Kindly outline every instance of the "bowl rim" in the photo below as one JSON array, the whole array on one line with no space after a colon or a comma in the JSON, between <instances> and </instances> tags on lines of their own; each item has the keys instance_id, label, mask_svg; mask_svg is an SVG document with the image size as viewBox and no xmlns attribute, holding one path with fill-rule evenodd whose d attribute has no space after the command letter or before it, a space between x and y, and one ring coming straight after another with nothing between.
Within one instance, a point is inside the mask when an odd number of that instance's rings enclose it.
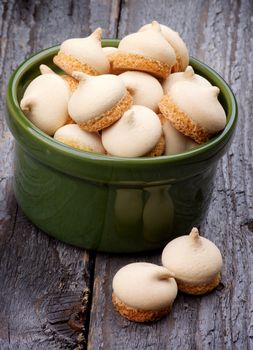
<instances>
[{"instance_id":1,"label":"bowl rim","mask_svg":"<svg viewBox=\"0 0 253 350\"><path fill-rule=\"evenodd\" d=\"M221 145L223 141L230 138L236 124L238 111L236 99L229 85L217 72L207 65L195 58L190 57L190 63L197 72L204 72L213 78L211 80L219 82L219 87L227 103L228 112L227 115L228 121L223 131L211 139L207 142L192 149L184 152L172 155L166 155L155 157L137 157L139 158L111 156L90 152L86 152L76 149L57 141L52 137L46 134L34 125L25 115L22 111L19 105L17 93L17 87L22 77L32 66L41 64L41 59L50 56L59 49L59 45L56 45L42 50L29 57L20 64L14 71L10 77L8 82L6 94L6 102L7 108L13 119L23 131L26 134L37 140L42 146L46 146L47 148L65 155L65 156L77 159L83 161L99 161L100 164L109 165L125 166L126 164L143 166L142 165L152 166L156 164L166 164L184 161L186 160L191 161L197 156L214 151L217 147ZM102 46L110 46L117 47L120 39L102 39Z\"/></svg>"}]
</instances>

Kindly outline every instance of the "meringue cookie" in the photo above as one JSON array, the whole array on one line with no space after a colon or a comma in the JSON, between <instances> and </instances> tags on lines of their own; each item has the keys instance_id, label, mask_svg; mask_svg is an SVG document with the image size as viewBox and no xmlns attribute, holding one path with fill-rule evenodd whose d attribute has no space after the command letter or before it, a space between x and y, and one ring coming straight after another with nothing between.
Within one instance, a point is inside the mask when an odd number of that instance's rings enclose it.
<instances>
[{"instance_id":1,"label":"meringue cookie","mask_svg":"<svg viewBox=\"0 0 253 350\"><path fill-rule=\"evenodd\" d=\"M181 153L198 146L199 145L190 138L185 136L174 128L169 120L163 117L163 121L162 125L165 138L165 155L171 155Z\"/></svg>"},{"instance_id":2,"label":"meringue cookie","mask_svg":"<svg viewBox=\"0 0 253 350\"><path fill-rule=\"evenodd\" d=\"M50 67L44 64L41 64L39 67L40 72L42 75L45 74L56 74Z\"/></svg>"},{"instance_id":3,"label":"meringue cookie","mask_svg":"<svg viewBox=\"0 0 253 350\"><path fill-rule=\"evenodd\" d=\"M162 253L162 265L174 272L176 280L177 281L179 290L191 294L204 294L214 289L220 283L220 274L222 266L222 257L220 252L216 245L209 240L203 237L200 237L197 228L193 228L190 234L176 238L167 244Z\"/></svg>"},{"instance_id":4,"label":"meringue cookie","mask_svg":"<svg viewBox=\"0 0 253 350\"><path fill-rule=\"evenodd\" d=\"M77 89L78 85L79 82L75 79L72 77L68 75L62 75L61 77L68 83L71 94L72 93Z\"/></svg>"},{"instance_id":5,"label":"meringue cookie","mask_svg":"<svg viewBox=\"0 0 253 350\"><path fill-rule=\"evenodd\" d=\"M178 33L167 26L162 24L160 24L162 34L167 41L173 48L175 50L176 56L176 62L172 68L173 73L174 72L179 71L184 71L187 66L189 63L189 54L186 45ZM141 31L147 30L151 28L152 24L151 23L143 26L138 30Z\"/></svg>"},{"instance_id":6,"label":"meringue cookie","mask_svg":"<svg viewBox=\"0 0 253 350\"><path fill-rule=\"evenodd\" d=\"M110 63L112 59L114 54L116 54L118 52L118 48L114 47L103 47L102 49L106 56Z\"/></svg>"},{"instance_id":7,"label":"meringue cookie","mask_svg":"<svg viewBox=\"0 0 253 350\"><path fill-rule=\"evenodd\" d=\"M129 92L127 91L123 82L118 76L108 74L97 76L90 76L80 72L74 72L73 77L80 81L78 87L74 92L71 97L68 104L68 110L71 117L82 129L92 132L100 130L107 127L119 119L123 114L132 105L132 98Z\"/></svg>"},{"instance_id":8,"label":"meringue cookie","mask_svg":"<svg viewBox=\"0 0 253 350\"><path fill-rule=\"evenodd\" d=\"M102 32L101 28L97 28L91 35L85 38L75 38L69 39L65 41L61 44L60 49L58 53L53 59L54 63L58 66L64 71L68 74L71 75L73 71L79 71L93 75L105 74L109 72L110 68L109 62L101 46L101 42Z\"/></svg>"},{"instance_id":9,"label":"meringue cookie","mask_svg":"<svg viewBox=\"0 0 253 350\"><path fill-rule=\"evenodd\" d=\"M165 94L169 94L170 90L173 85L174 84L178 82L188 81L204 86L208 87L212 86L212 85L208 80L201 76L197 74L196 74L191 66L187 66L187 67L184 72L179 72L171 74L170 75L169 77L165 79L162 85L164 93Z\"/></svg>"},{"instance_id":10,"label":"meringue cookie","mask_svg":"<svg viewBox=\"0 0 253 350\"><path fill-rule=\"evenodd\" d=\"M226 123L226 115L224 110L218 99L219 88L214 86L204 86L201 84L197 84L190 81L179 81L171 86L169 93L163 97L159 104L159 109L164 116L169 119L171 123L177 130L190 137L196 142L200 144L206 141L225 127Z\"/></svg>"},{"instance_id":11,"label":"meringue cookie","mask_svg":"<svg viewBox=\"0 0 253 350\"><path fill-rule=\"evenodd\" d=\"M42 75L39 76L32 80L26 89L20 104L21 109L34 125L44 132L49 135L53 135L55 131L66 123L69 117L67 105L71 93L68 84L60 76L56 74L48 67L42 64L40 67Z\"/></svg>"},{"instance_id":12,"label":"meringue cookie","mask_svg":"<svg viewBox=\"0 0 253 350\"><path fill-rule=\"evenodd\" d=\"M102 48L110 64L110 73L112 73L117 74L118 72L113 69L113 62L115 55L116 53L117 55L118 49L119 48L113 47L104 47Z\"/></svg>"},{"instance_id":13,"label":"meringue cookie","mask_svg":"<svg viewBox=\"0 0 253 350\"><path fill-rule=\"evenodd\" d=\"M78 81L72 77L67 75L61 75L59 76L67 82L71 93L76 89L78 85ZM41 65L40 66L40 70L41 74L56 74L51 68L43 64Z\"/></svg>"},{"instance_id":14,"label":"meringue cookie","mask_svg":"<svg viewBox=\"0 0 253 350\"><path fill-rule=\"evenodd\" d=\"M162 35L160 27L158 23L154 21L150 29L128 35L121 40L118 47L118 53L114 55L113 64L113 69L120 70L138 70L146 72L161 78L165 78L170 74L171 68L176 63L176 56L174 50Z\"/></svg>"},{"instance_id":15,"label":"meringue cookie","mask_svg":"<svg viewBox=\"0 0 253 350\"><path fill-rule=\"evenodd\" d=\"M119 75L119 76L123 81L126 87L130 92L133 97L133 103L136 105L142 105L147 107L151 109L156 112L158 111L158 103L161 99L163 95L163 90L158 80L152 76L148 74L143 72L131 71L127 71Z\"/></svg>"},{"instance_id":16,"label":"meringue cookie","mask_svg":"<svg viewBox=\"0 0 253 350\"><path fill-rule=\"evenodd\" d=\"M113 292L112 298L113 304L118 312L124 317L132 321L141 322L154 321L169 313L177 294L177 285L172 275L166 268L150 263L140 262L126 265L117 272L114 277L112 282Z\"/></svg>"},{"instance_id":17,"label":"meringue cookie","mask_svg":"<svg viewBox=\"0 0 253 350\"><path fill-rule=\"evenodd\" d=\"M146 107L137 105L133 105L132 108L123 114L122 118L110 127L102 131L102 142L104 147L108 153L115 156L128 157L137 157L145 155L151 151L159 142L162 135L162 128L161 123L157 115L153 111ZM163 152L164 149L160 150Z\"/></svg>"},{"instance_id":18,"label":"meringue cookie","mask_svg":"<svg viewBox=\"0 0 253 350\"><path fill-rule=\"evenodd\" d=\"M105 151L100 138L99 134L95 133L90 133L83 130L76 124L69 124L65 125L57 130L54 136L54 139L70 146L84 151L100 153L105 154Z\"/></svg>"}]
</instances>

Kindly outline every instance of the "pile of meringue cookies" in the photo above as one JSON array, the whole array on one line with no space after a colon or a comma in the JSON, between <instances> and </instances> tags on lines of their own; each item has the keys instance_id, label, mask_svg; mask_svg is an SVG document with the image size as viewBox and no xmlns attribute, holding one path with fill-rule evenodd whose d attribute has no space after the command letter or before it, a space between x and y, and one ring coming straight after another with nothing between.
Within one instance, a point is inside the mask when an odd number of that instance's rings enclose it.
<instances>
[{"instance_id":1,"label":"pile of meringue cookies","mask_svg":"<svg viewBox=\"0 0 253 350\"><path fill-rule=\"evenodd\" d=\"M139 322L148 322L157 320L169 313L178 291L194 295L200 295L210 292L217 287L220 281L220 275L222 267L222 257L220 251L216 245L209 240L200 236L197 228L193 228L190 234L176 238L167 244L162 253L162 267L151 263L139 262L127 265L120 269L114 276L112 286L113 284L112 302L117 311L124 317L132 321Z\"/></svg>"},{"instance_id":2,"label":"pile of meringue cookies","mask_svg":"<svg viewBox=\"0 0 253 350\"><path fill-rule=\"evenodd\" d=\"M64 73L59 75L44 65L40 66L41 75L35 78L28 86L20 103L21 109L34 125L58 141L80 150L124 157L132 157L168 155L183 152L205 142L224 128L226 124L226 114L218 99L219 88L211 85L209 81L194 72L189 63L188 51L184 42L176 32L166 26L154 21L139 29L138 32L125 36L119 43L118 48L101 46L102 29L98 28L89 37L69 39L63 42L53 61Z\"/></svg>"}]
</instances>

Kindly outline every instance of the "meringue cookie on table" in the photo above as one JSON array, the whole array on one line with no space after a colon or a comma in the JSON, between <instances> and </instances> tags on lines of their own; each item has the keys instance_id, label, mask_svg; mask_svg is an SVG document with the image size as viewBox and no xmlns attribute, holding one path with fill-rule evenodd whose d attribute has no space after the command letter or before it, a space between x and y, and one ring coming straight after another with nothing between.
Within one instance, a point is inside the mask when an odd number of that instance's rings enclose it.
<instances>
[{"instance_id":1,"label":"meringue cookie on table","mask_svg":"<svg viewBox=\"0 0 253 350\"><path fill-rule=\"evenodd\" d=\"M154 321L164 316L169 313L177 294L177 285L174 279L174 275L165 268L151 263L140 262L138 263L131 263L121 268L115 275L112 283L113 291L112 298L113 304L117 311L124 317L132 321L139 322L143 322Z\"/></svg>"},{"instance_id":2,"label":"meringue cookie on table","mask_svg":"<svg viewBox=\"0 0 253 350\"><path fill-rule=\"evenodd\" d=\"M184 71L187 66L189 63L189 54L186 45L178 33L167 26L162 24L160 24L162 34L167 41L173 48L175 50L176 56L176 62L172 68L172 72L180 71ZM149 30L152 25L152 23L143 26L138 30L140 31Z\"/></svg>"},{"instance_id":3,"label":"meringue cookie on table","mask_svg":"<svg viewBox=\"0 0 253 350\"><path fill-rule=\"evenodd\" d=\"M191 294L203 294L211 291L220 283L220 274L222 266L222 257L220 251L216 245L206 238L200 236L197 228L193 228L189 235L184 235L173 240L167 244L162 253L162 264L167 268L174 273L178 286L179 290Z\"/></svg>"},{"instance_id":4,"label":"meringue cookie on table","mask_svg":"<svg viewBox=\"0 0 253 350\"><path fill-rule=\"evenodd\" d=\"M61 44L60 49L57 55L53 59L54 63L58 66L64 71L68 74L71 75L73 71L80 71L92 75L96 75L109 73L110 65L108 60L101 46L102 30L101 28L97 28L91 35L85 38L74 38L66 40Z\"/></svg>"},{"instance_id":5,"label":"meringue cookie on table","mask_svg":"<svg viewBox=\"0 0 253 350\"><path fill-rule=\"evenodd\" d=\"M158 103L161 99L163 95L163 90L159 81L155 78L147 73L135 71L127 71L119 75L119 76L123 81L126 87L130 92L133 98L133 104L146 106L156 112L158 111Z\"/></svg>"},{"instance_id":6,"label":"meringue cookie on table","mask_svg":"<svg viewBox=\"0 0 253 350\"><path fill-rule=\"evenodd\" d=\"M48 67L42 64L40 67L42 75L39 76L32 80L26 89L20 104L21 109L32 123L48 135L53 135L55 131L66 123L69 117L68 112L68 101L71 94L69 87L66 81L56 74Z\"/></svg>"}]
</instances>

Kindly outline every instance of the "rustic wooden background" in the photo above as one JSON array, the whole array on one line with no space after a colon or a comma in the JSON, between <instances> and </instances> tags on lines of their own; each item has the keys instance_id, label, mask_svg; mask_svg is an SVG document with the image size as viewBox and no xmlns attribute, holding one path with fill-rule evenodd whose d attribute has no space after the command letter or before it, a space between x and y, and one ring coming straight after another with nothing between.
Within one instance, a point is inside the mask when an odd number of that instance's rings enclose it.
<instances>
[{"instance_id":1,"label":"rustic wooden background","mask_svg":"<svg viewBox=\"0 0 253 350\"><path fill-rule=\"evenodd\" d=\"M0 2L0 172L0 349L39 349L52 350L61 349L118 350L147 349L151 350L230 349L253 349L253 167L252 148L253 118L253 4L252 0L230 1L226 0L156 1L147 0L77 1L41 1L8 0ZM104 37L121 37L154 19L170 26L180 33L190 49L191 54L208 64L223 76L231 85L239 103L239 119L237 131L230 151L220 162L211 204L207 217L202 226L202 232L219 246L225 259L221 286L208 296L198 297L179 295L169 316L154 324L146 325L132 323L122 318L113 310L110 299L112 276L124 264L138 260L159 262L159 254L147 254L142 256L97 254L68 246L48 237L31 224L17 206L12 189L12 166L13 140L4 120L5 110L4 102L7 79L13 69L30 54L74 36L85 36L98 26L104 27Z\"/></svg>"}]
</instances>

